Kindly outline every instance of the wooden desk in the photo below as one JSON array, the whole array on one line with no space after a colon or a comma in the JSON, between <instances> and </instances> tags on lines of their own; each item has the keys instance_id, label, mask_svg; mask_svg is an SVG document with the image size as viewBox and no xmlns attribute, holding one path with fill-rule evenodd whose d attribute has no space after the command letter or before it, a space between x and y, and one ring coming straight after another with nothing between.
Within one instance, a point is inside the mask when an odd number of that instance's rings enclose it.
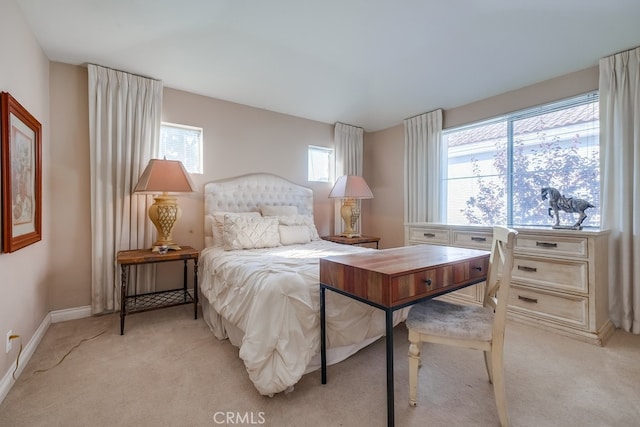
<instances>
[{"instance_id":1,"label":"wooden desk","mask_svg":"<svg viewBox=\"0 0 640 427\"><path fill-rule=\"evenodd\" d=\"M180 250L171 250L164 254L154 252L150 249L120 251L117 255L117 261L121 268L121 299L120 322L120 335L124 334L124 323L126 314L160 308L184 304L193 302L194 310L194 319L197 319L198 289L198 267L199 251L191 247L183 246ZM128 275L130 266L174 261L183 261L183 288L160 291L143 294L128 295ZM188 293L187 284L187 263L190 259L194 262L193 290L193 297Z\"/></svg>"},{"instance_id":2,"label":"wooden desk","mask_svg":"<svg viewBox=\"0 0 640 427\"><path fill-rule=\"evenodd\" d=\"M322 236L321 239L331 241L337 243L351 245L359 245L371 243L376 245L376 249L379 249L379 245L380 237L368 236L347 237L336 235L329 236Z\"/></svg>"},{"instance_id":3,"label":"wooden desk","mask_svg":"<svg viewBox=\"0 0 640 427\"><path fill-rule=\"evenodd\" d=\"M393 311L485 280L489 263L489 251L434 245L418 245L361 253L326 257L320 259L320 310L321 332L321 367L322 383L326 384L326 339L325 290L328 289L385 311L386 316L387 405L388 426L394 426L393 330Z\"/></svg>"}]
</instances>

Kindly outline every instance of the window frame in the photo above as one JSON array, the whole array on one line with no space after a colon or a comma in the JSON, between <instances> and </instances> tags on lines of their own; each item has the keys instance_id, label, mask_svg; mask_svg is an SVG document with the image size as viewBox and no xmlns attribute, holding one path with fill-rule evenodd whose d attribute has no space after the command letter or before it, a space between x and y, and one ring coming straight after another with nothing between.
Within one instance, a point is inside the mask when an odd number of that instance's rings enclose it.
<instances>
[{"instance_id":1,"label":"window frame","mask_svg":"<svg viewBox=\"0 0 640 427\"><path fill-rule=\"evenodd\" d=\"M204 131L202 127L162 121L161 124L158 145L158 157L166 157L165 153L161 152L162 140L161 136L163 127L182 129L199 132L199 140L197 150L198 154L197 164L198 162L198 171L190 171L189 164L182 159L168 159L171 160L180 160L184 165L187 171L191 174L204 174L204 163L203 159L204 145Z\"/></svg>"},{"instance_id":2,"label":"window frame","mask_svg":"<svg viewBox=\"0 0 640 427\"><path fill-rule=\"evenodd\" d=\"M335 161L335 149L328 147L313 145L308 145L307 156L307 178L309 182L330 183L334 181ZM327 179L323 180L317 179L311 176L311 162L312 152L322 152L327 154Z\"/></svg>"},{"instance_id":3,"label":"window frame","mask_svg":"<svg viewBox=\"0 0 640 427\"><path fill-rule=\"evenodd\" d=\"M440 206L440 215L446 223L451 223L451 216L448 211L449 207L448 192L448 184L453 178L449 178L449 147L446 141L447 135L476 128L489 126L504 123L507 129L506 160L506 170L505 174L506 184L505 188L506 196L505 216L507 225L511 226L530 227L532 224L515 224L514 218L515 214L514 205L515 195L513 186L515 177L519 173L514 173L514 149L516 138L513 132L514 123L520 120L532 118L574 107L595 103L599 102L599 93L597 89L583 94L528 108L448 129L442 130L442 176L439 184L441 189ZM598 228L602 225L599 221L597 225L585 225L584 228ZM599 182L601 182L601 170L597 167ZM470 221L464 225L477 225ZM592 121L599 124L599 118ZM587 145L584 147L591 147L594 145ZM493 225L491 224L476 224L480 225Z\"/></svg>"}]
</instances>

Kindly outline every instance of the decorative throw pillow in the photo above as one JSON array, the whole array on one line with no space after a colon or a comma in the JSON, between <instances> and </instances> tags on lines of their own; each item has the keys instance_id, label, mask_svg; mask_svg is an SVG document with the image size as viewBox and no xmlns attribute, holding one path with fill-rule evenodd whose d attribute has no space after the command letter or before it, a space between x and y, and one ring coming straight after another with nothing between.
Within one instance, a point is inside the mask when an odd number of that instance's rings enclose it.
<instances>
[{"instance_id":1,"label":"decorative throw pillow","mask_svg":"<svg viewBox=\"0 0 640 427\"><path fill-rule=\"evenodd\" d=\"M263 217L264 216L285 216L296 215L298 214L298 210L296 206L290 206L284 205L286 206L278 205L280 206L266 205L259 205L259 209Z\"/></svg>"},{"instance_id":2,"label":"decorative throw pillow","mask_svg":"<svg viewBox=\"0 0 640 427\"><path fill-rule=\"evenodd\" d=\"M261 217L260 212L239 212L235 213L229 212L214 212L213 215L208 215L212 229L212 239L213 241L211 246L218 247L224 247L223 234L224 219L225 215L238 216L247 216L259 218Z\"/></svg>"},{"instance_id":3,"label":"decorative throw pillow","mask_svg":"<svg viewBox=\"0 0 640 427\"><path fill-rule=\"evenodd\" d=\"M310 235L308 226L304 225L279 225L280 241L282 245L301 244L310 243Z\"/></svg>"},{"instance_id":4,"label":"decorative throw pillow","mask_svg":"<svg viewBox=\"0 0 640 427\"><path fill-rule=\"evenodd\" d=\"M254 249L280 246L280 236L278 228L278 222L276 218L271 218L247 216L224 215L223 238L224 250Z\"/></svg>"},{"instance_id":5,"label":"decorative throw pillow","mask_svg":"<svg viewBox=\"0 0 640 427\"><path fill-rule=\"evenodd\" d=\"M320 237L317 231L315 224L311 215L291 215L289 216L278 216L279 223L282 225L304 225L308 227L309 236L311 241L320 240Z\"/></svg>"}]
</instances>

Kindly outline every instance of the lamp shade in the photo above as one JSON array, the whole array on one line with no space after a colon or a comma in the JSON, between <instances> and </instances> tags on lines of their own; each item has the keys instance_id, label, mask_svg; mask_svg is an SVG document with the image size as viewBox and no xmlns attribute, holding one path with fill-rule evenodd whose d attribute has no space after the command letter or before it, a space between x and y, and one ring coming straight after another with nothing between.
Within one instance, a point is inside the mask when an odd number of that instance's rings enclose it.
<instances>
[{"instance_id":1,"label":"lamp shade","mask_svg":"<svg viewBox=\"0 0 640 427\"><path fill-rule=\"evenodd\" d=\"M174 193L183 192L195 192L196 188L188 173L180 161L162 159L151 159L140 178L133 192L146 192L150 193L155 192L161 192L165 193L170 192Z\"/></svg>"},{"instance_id":2,"label":"lamp shade","mask_svg":"<svg viewBox=\"0 0 640 427\"><path fill-rule=\"evenodd\" d=\"M340 177L339 177L329 195L328 198L341 198L364 199L370 199L374 197L369 187L363 177L354 175L345 175Z\"/></svg>"}]
</instances>

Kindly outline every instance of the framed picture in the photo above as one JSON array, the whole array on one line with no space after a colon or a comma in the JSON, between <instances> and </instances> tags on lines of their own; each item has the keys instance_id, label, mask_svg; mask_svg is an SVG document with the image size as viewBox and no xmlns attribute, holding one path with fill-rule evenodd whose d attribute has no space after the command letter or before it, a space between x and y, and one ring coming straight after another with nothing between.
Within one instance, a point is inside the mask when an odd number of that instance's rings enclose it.
<instances>
[{"instance_id":1,"label":"framed picture","mask_svg":"<svg viewBox=\"0 0 640 427\"><path fill-rule=\"evenodd\" d=\"M2 247L4 252L12 252L41 240L42 206L42 170L41 147L41 124L8 93L2 92L0 96L0 119L2 194Z\"/></svg>"}]
</instances>

